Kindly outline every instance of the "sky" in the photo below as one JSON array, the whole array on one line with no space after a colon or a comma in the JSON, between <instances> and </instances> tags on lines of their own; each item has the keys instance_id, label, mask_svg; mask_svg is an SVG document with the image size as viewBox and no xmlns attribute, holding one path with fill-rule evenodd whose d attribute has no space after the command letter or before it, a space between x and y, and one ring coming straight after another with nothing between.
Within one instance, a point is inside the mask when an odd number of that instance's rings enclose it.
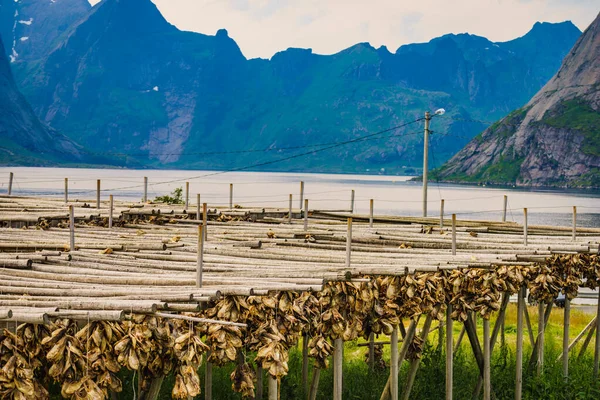
<instances>
[{"instance_id":1,"label":"sky","mask_svg":"<svg viewBox=\"0 0 600 400\"><path fill-rule=\"evenodd\" d=\"M360 42L368 42L377 47L385 44L392 53L403 44L428 41L433 38L449 33L469 33L486 37L493 41L507 41L523 35L537 22L559 22L570 20L583 31L594 19L600 10L600 3L596 0L153 0L167 20L180 29L214 35L218 29L225 28L240 47L247 58L270 58L277 52L292 47L311 48L317 54L333 54ZM92 5L100 0L89 0Z\"/></svg>"}]
</instances>

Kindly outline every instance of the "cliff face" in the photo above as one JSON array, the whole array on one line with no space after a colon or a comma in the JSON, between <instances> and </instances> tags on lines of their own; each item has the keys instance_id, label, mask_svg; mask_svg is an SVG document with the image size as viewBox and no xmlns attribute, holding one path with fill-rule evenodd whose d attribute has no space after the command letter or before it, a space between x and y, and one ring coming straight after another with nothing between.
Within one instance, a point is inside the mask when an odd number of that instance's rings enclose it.
<instances>
[{"instance_id":1,"label":"cliff face","mask_svg":"<svg viewBox=\"0 0 600 400\"><path fill-rule=\"evenodd\" d=\"M91 7L87 0L0 0L0 32L6 47L6 54L12 62L23 61L32 61L38 59L50 51L64 33L79 19L87 15Z\"/></svg>"},{"instance_id":2,"label":"cliff face","mask_svg":"<svg viewBox=\"0 0 600 400\"><path fill-rule=\"evenodd\" d=\"M386 129L423 116L424 111L444 107L451 118L436 120L433 129L438 133L459 135L460 139L445 135L434 135L431 140L436 152L435 163L444 162L485 126L473 120L494 120L525 103L556 72L562 59L581 33L572 23L536 24L528 34L509 42L497 43L470 34L448 35L425 43L403 46L394 53L362 43L330 56L316 55L309 49L289 49L273 56L270 60L245 58L235 42L224 29L212 36L180 31L168 23L150 0L103 0L82 18L74 11L75 23L58 38L45 54L36 60L18 59L12 64L19 86L40 119L85 146L99 152L127 153L146 165L158 167L208 168L212 169L235 168L294 154L289 150L260 156L256 153L223 154L224 150L258 150L268 148L292 148L353 139L361 135ZM384 171L398 174L406 167L420 166L422 158L422 135L412 134L423 127L411 126L375 140L342 147L276 166L281 170L344 172ZM78 0L56 0L73 3Z\"/></svg>"},{"instance_id":3,"label":"cliff face","mask_svg":"<svg viewBox=\"0 0 600 400\"><path fill-rule=\"evenodd\" d=\"M522 186L600 187L600 14L577 42L565 58L558 72L526 105L493 125L473 140L437 172L441 180L463 182L483 182L497 184L514 184Z\"/></svg>"},{"instance_id":4,"label":"cliff face","mask_svg":"<svg viewBox=\"0 0 600 400\"><path fill-rule=\"evenodd\" d=\"M21 93L17 90L1 39L0 42L0 164L20 164L49 165L61 162L80 162L85 156L82 152L80 147L74 144L71 140L49 128L41 123Z\"/></svg>"}]
</instances>

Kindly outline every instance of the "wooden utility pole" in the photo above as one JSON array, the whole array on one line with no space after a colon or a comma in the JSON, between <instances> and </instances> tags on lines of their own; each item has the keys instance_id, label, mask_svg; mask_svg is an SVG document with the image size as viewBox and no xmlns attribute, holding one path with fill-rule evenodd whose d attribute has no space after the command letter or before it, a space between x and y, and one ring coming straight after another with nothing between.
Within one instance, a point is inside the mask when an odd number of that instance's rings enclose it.
<instances>
[{"instance_id":1,"label":"wooden utility pole","mask_svg":"<svg viewBox=\"0 0 600 400\"><path fill-rule=\"evenodd\" d=\"M428 158L429 136L429 129L431 117L429 112L426 112L425 115L424 143L423 164L423 217L427 217L427 196L428 174Z\"/></svg>"}]
</instances>

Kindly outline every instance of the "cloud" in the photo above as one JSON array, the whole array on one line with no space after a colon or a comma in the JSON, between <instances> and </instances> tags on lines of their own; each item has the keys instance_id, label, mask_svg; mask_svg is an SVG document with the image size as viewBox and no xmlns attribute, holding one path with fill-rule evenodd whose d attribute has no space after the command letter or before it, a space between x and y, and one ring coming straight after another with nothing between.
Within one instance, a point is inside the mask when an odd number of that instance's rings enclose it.
<instances>
[{"instance_id":1,"label":"cloud","mask_svg":"<svg viewBox=\"0 0 600 400\"><path fill-rule=\"evenodd\" d=\"M269 58L274 54L289 47L313 48L316 53L327 54L338 52L359 42L370 42L375 48L385 44L391 49L395 49L406 43L427 41L442 34L467 32L486 37L493 41L506 41L525 34L537 21L558 22L572 20L582 31L590 24L600 10L596 0L422 0L418 2L409 0L173 0L153 0L168 21L180 29L212 34L221 28L226 28L246 56Z\"/></svg>"}]
</instances>

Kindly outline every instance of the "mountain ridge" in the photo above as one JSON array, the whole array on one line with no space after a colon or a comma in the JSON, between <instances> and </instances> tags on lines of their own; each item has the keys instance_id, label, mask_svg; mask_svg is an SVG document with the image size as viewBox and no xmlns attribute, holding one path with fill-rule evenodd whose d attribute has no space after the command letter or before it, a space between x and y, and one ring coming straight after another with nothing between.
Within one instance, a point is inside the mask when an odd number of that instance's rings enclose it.
<instances>
[{"instance_id":1,"label":"mountain ridge","mask_svg":"<svg viewBox=\"0 0 600 400\"><path fill-rule=\"evenodd\" d=\"M330 56L315 54L309 49L289 49L275 54L269 59L247 59L225 29L213 36L181 31L169 24L149 0L104 0L71 30L66 38L46 56L35 63L17 62L13 64L19 85L41 119L86 146L110 153L147 154L138 160L151 167L230 169L256 162L256 154L193 157L194 153L220 152L234 144L236 148L248 150L309 145L315 143L350 140L368 132L383 130L421 116L425 110L443 107L462 120L494 120L526 102L554 72L527 63L524 52L513 55L500 47L480 48L475 55L462 51L453 36L420 45L425 55L407 49L397 54L361 42ZM353 145L322 155L281 165L281 169L338 172L363 172L375 169L397 174L420 164L422 139L407 128L397 132L402 136L385 137L366 146ZM486 126L482 123L447 120L436 122L439 134L431 138L441 163L465 145L466 139L450 139L446 133L472 137ZM145 8L134 30L112 21L124 21L137 3ZM564 54L571 46L561 44L547 53L557 69ZM572 31L565 40L575 42L579 32ZM147 31L148 27L161 28L160 34ZM547 43L560 42L554 36L548 36ZM282 157L291 152L277 152Z\"/></svg>"},{"instance_id":2,"label":"mountain ridge","mask_svg":"<svg viewBox=\"0 0 600 400\"><path fill-rule=\"evenodd\" d=\"M483 182L495 184L510 184L525 186L600 187L600 13L569 52L558 71L523 108L517 110L493 125L470 143L437 172L440 179L448 181Z\"/></svg>"}]
</instances>

